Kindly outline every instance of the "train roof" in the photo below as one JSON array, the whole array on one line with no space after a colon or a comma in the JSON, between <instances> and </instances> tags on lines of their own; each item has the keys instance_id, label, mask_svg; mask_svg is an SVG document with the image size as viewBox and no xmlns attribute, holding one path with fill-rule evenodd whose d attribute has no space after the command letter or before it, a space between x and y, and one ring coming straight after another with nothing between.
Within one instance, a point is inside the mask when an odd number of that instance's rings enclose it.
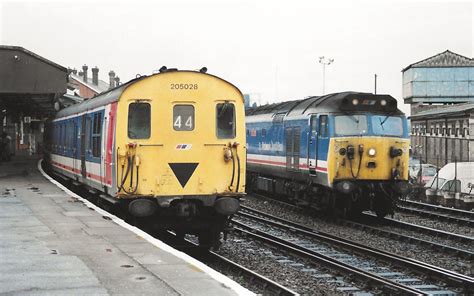
<instances>
[{"instance_id":1,"label":"train roof","mask_svg":"<svg viewBox=\"0 0 474 296\"><path fill-rule=\"evenodd\" d=\"M102 106L118 101L120 97L127 87L132 84L140 80L156 75L160 75L165 73L180 72L191 72L204 74L212 77L217 78L233 86L243 96L240 90L236 86L229 82L217 76L203 72L187 70L168 69L161 72L153 74L148 76L146 75L141 76L102 93L90 99L86 100L81 103L70 106L59 111L55 116L55 118L60 118L84 112Z\"/></svg>"},{"instance_id":2,"label":"train roof","mask_svg":"<svg viewBox=\"0 0 474 296\"><path fill-rule=\"evenodd\" d=\"M396 99L389 95L381 95L368 93L354 92L342 92L340 93L335 93L322 96L314 96L306 98L302 100L289 101L267 105L263 105L255 108L250 108L245 111L247 116L267 114L284 114L287 116L295 116L304 114L315 113L344 112L380 112L401 115L404 113L398 109Z\"/></svg>"}]
</instances>

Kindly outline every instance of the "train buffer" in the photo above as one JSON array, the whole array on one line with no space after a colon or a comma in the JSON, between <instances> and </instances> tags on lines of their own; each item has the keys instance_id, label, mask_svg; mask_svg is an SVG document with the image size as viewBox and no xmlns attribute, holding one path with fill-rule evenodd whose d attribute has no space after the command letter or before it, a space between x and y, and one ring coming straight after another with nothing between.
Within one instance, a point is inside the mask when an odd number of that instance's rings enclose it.
<instances>
[{"instance_id":1,"label":"train buffer","mask_svg":"<svg viewBox=\"0 0 474 296\"><path fill-rule=\"evenodd\" d=\"M132 227L120 220L76 198L60 188L42 175L37 166L38 160L24 157L0 165L0 294L20 294L24 293L68 295L136 295L140 294L173 295L234 295L251 293L236 283L199 262Z\"/></svg>"}]
</instances>

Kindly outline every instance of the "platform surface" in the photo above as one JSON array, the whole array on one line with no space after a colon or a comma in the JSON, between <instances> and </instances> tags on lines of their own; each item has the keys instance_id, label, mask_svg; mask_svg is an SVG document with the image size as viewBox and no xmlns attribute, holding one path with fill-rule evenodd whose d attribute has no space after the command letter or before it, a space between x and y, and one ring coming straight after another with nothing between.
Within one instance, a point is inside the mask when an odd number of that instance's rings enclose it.
<instances>
[{"instance_id":1,"label":"platform surface","mask_svg":"<svg viewBox=\"0 0 474 296\"><path fill-rule=\"evenodd\" d=\"M210 276L208 271L191 262L152 244L141 236L121 226L74 198L42 176L37 167L37 159L14 159L11 163L0 163L0 295L197 295L228 295L247 294L242 287L230 285L225 281Z\"/></svg>"}]
</instances>

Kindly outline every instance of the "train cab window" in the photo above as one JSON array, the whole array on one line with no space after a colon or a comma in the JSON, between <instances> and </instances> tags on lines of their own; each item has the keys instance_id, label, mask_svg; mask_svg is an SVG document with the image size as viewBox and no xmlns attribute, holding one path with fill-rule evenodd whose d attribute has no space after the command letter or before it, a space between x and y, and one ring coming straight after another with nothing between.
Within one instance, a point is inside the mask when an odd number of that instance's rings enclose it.
<instances>
[{"instance_id":1,"label":"train cab window","mask_svg":"<svg viewBox=\"0 0 474 296\"><path fill-rule=\"evenodd\" d=\"M101 144L102 124L102 113L100 112L95 114L94 115L93 120L92 141L92 156L95 157L99 157L101 154Z\"/></svg>"},{"instance_id":2,"label":"train cab window","mask_svg":"<svg viewBox=\"0 0 474 296\"><path fill-rule=\"evenodd\" d=\"M195 113L194 106L192 105L175 105L173 108L173 126L174 130L179 131L190 131L194 130L195 122Z\"/></svg>"},{"instance_id":3,"label":"train cab window","mask_svg":"<svg viewBox=\"0 0 474 296\"><path fill-rule=\"evenodd\" d=\"M128 122L128 138L133 139L146 139L150 138L151 122L151 107L149 103L144 103L138 102L140 103L132 103L129 105Z\"/></svg>"},{"instance_id":4,"label":"train cab window","mask_svg":"<svg viewBox=\"0 0 474 296\"><path fill-rule=\"evenodd\" d=\"M221 103L217 104L216 108L217 134L217 138L222 139L231 138L235 138L236 129L235 126L235 108L233 104L227 102L225 103Z\"/></svg>"},{"instance_id":5,"label":"train cab window","mask_svg":"<svg viewBox=\"0 0 474 296\"><path fill-rule=\"evenodd\" d=\"M359 135L363 135L367 134L368 129L367 116L365 115L360 115L356 114L354 115L343 115L335 117L335 133L340 136L347 136L349 135L354 136Z\"/></svg>"}]
</instances>

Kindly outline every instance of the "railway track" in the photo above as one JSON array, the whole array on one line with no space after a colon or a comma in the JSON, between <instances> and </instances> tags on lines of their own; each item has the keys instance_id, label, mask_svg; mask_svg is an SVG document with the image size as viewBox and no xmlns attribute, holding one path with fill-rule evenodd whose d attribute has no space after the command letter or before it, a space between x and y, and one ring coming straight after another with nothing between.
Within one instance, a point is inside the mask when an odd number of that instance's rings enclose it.
<instances>
[{"instance_id":1,"label":"railway track","mask_svg":"<svg viewBox=\"0 0 474 296\"><path fill-rule=\"evenodd\" d=\"M474 246L474 237L458 234L413 223L406 222L387 217L381 220L374 214L369 212L363 212L359 220L345 219L335 219L334 222L351 227L366 230L370 232L379 234L389 238L395 238L401 241L406 241L423 246L427 246L434 250L443 252L450 255L455 254L460 257L467 259L474 259L474 253L469 246ZM264 196L265 195L253 194L256 196L272 202L285 209L291 210L302 211L310 215L313 213L308 210L289 203ZM405 229L417 233L423 233L434 239L424 239L412 235L408 235L395 231L393 228ZM437 242L441 239L449 241L442 243ZM386 230L384 226L390 226L391 230Z\"/></svg>"},{"instance_id":2,"label":"railway track","mask_svg":"<svg viewBox=\"0 0 474 296\"><path fill-rule=\"evenodd\" d=\"M294 291L289 289L278 283L224 257L212 251L203 249L196 243L186 239L181 239L171 232L166 232L158 234L158 238L193 257L198 260L218 270L222 273L230 275L235 278L240 278L244 282L248 289L255 291L256 289L260 294L267 295L293 296L299 294Z\"/></svg>"},{"instance_id":3,"label":"railway track","mask_svg":"<svg viewBox=\"0 0 474 296\"><path fill-rule=\"evenodd\" d=\"M238 214L240 221L234 222L241 231L245 231L257 239L266 239L271 244L278 244L278 247L285 248L294 252L301 252L299 256L314 256L310 259L329 264L334 268L342 269L346 272L356 275L363 281L368 281L382 288L405 293L422 294L440 292L450 294L455 292L448 290L443 286L435 284L426 284L419 278L414 278L400 270L394 271L389 267L376 264L362 257L376 258L390 265L395 265L401 268L408 269L423 277L427 276L450 287L460 289L464 292L470 293L474 292L474 279L454 272L411 259L367 247L363 245L346 240L288 221L244 207L242 212ZM358 255L348 255L340 252L331 247L321 246L321 241ZM384 272L371 272L370 270L387 270ZM341 256L344 260L336 259ZM328 253L334 255L329 257ZM345 263L348 261L354 264Z\"/></svg>"},{"instance_id":4,"label":"railway track","mask_svg":"<svg viewBox=\"0 0 474 296\"><path fill-rule=\"evenodd\" d=\"M414 214L424 217L427 217L458 224L461 225L472 227L474 226L474 212L451 208L436 205L406 200L408 201L401 201L397 209L398 212Z\"/></svg>"}]
</instances>

